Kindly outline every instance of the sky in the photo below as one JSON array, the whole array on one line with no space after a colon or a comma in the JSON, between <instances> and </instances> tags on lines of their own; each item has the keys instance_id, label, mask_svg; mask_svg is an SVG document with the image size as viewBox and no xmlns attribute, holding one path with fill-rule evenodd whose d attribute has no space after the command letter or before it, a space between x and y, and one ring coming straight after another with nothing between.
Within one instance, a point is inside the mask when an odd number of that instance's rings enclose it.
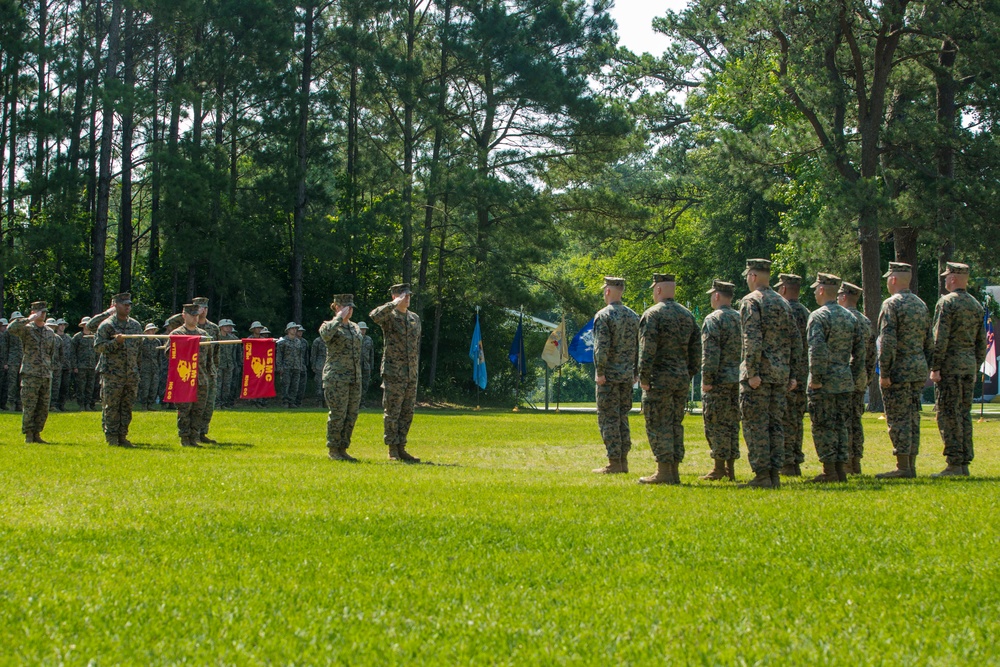
<instances>
[{"instance_id":1,"label":"sky","mask_svg":"<svg viewBox=\"0 0 1000 667\"><path fill-rule=\"evenodd\" d=\"M651 24L653 18L664 15L668 10L678 11L688 5L688 0L615 0L615 4L610 13L618 24L619 44L637 53L649 52L659 56L666 48L667 42L666 37L653 31Z\"/></svg>"}]
</instances>

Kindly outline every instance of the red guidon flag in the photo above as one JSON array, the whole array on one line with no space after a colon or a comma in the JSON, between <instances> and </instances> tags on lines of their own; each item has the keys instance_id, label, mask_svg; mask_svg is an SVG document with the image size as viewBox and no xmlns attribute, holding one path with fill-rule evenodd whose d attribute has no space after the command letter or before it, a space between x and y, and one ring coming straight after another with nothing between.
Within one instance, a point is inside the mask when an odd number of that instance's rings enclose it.
<instances>
[{"instance_id":1,"label":"red guidon flag","mask_svg":"<svg viewBox=\"0 0 1000 667\"><path fill-rule=\"evenodd\" d=\"M165 403L189 403L196 402L198 393L199 348L201 340L201 336L188 336L179 335L170 337L169 359L167 385L164 399Z\"/></svg>"},{"instance_id":2,"label":"red guidon flag","mask_svg":"<svg viewBox=\"0 0 1000 667\"><path fill-rule=\"evenodd\" d=\"M274 381L275 377L275 340L268 338L261 339L242 339L244 352L243 357L243 373L240 398L245 399L272 398L276 396Z\"/></svg>"}]
</instances>

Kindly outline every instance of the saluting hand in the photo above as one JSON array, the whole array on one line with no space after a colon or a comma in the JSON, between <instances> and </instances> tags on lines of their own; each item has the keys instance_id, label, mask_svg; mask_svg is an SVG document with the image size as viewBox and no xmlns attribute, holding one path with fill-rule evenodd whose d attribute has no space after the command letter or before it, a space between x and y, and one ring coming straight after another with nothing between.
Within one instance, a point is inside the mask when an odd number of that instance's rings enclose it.
<instances>
[{"instance_id":1,"label":"saluting hand","mask_svg":"<svg viewBox=\"0 0 1000 667\"><path fill-rule=\"evenodd\" d=\"M606 376L602 374L603 375L597 375L595 378L596 384L599 386L604 386L606 383Z\"/></svg>"},{"instance_id":2,"label":"saluting hand","mask_svg":"<svg viewBox=\"0 0 1000 667\"><path fill-rule=\"evenodd\" d=\"M932 371L930 374L930 380L935 383L939 383L941 380L941 372L939 371Z\"/></svg>"},{"instance_id":3,"label":"saluting hand","mask_svg":"<svg viewBox=\"0 0 1000 667\"><path fill-rule=\"evenodd\" d=\"M881 378L880 379L880 387L884 389L889 388L892 384L891 380L889 378L883 377Z\"/></svg>"}]
</instances>

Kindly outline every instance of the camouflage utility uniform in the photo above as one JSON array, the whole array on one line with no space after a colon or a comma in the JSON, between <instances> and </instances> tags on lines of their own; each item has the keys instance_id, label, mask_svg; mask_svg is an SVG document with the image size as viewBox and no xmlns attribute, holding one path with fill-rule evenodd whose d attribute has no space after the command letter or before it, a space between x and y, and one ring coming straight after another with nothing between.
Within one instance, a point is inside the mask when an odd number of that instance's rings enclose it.
<instances>
[{"instance_id":1,"label":"camouflage utility uniform","mask_svg":"<svg viewBox=\"0 0 1000 667\"><path fill-rule=\"evenodd\" d=\"M323 323L319 330L326 347L322 381L328 408L327 445L331 458L342 458L349 447L359 410L361 391L361 360L362 336L360 328L353 322L344 322L338 314L333 319Z\"/></svg>"},{"instance_id":2,"label":"camouflage utility uniform","mask_svg":"<svg viewBox=\"0 0 1000 667\"><path fill-rule=\"evenodd\" d=\"M700 332L691 313L672 298L655 304L644 312L639 322L639 344L638 373L640 384L650 387L642 394L642 410L645 418L648 441L655 459L658 463L682 463L685 453L682 421L684 416L691 380L699 371L702 354Z\"/></svg>"},{"instance_id":3,"label":"camouflage utility uniform","mask_svg":"<svg viewBox=\"0 0 1000 667\"><path fill-rule=\"evenodd\" d=\"M210 393L209 388L210 378L203 364L205 351L216 346L202 345L199 348L199 355L197 375L197 396L194 402L176 403L178 435L183 446L196 447L203 434L202 428L206 421L206 415ZM169 332L171 336L193 336L210 337L207 330L200 328L188 329L183 325ZM168 343L165 353L169 359L170 347Z\"/></svg>"},{"instance_id":4,"label":"camouflage utility uniform","mask_svg":"<svg viewBox=\"0 0 1000 667\"><path fill-rule=\"evenodd\" d=\"M94 336L82 331L74 334L71 343L71 359L76 381L77 402L82 410L94 410L93 400L96 371L96 354L94 346Z\"/></svg>"},{"instance_id":5,"label":"camouflage utility uniform","mask_svg":"<svg viewBox=\"0 0 1000 667\"><path fill-rule=\"evenodd\" d=\"M7 380L8 374L7 359L8 355L10 334L5 330L0 333L0 410L6 410L8 394Z\"/></svg>"},{"instance_id":6,"label":"camouflage utility uniform","mask_svg":"<svg viewBox=\"0 0 1000 667\"><path fill-rule=\"evenodd\" d=\"M849 458L855 472L860 472L860 461L863 457L865 440L862 420L866 409L865 402L865 394L869 383L875 376L875 369L877 361L877 354L875 330L870 320L858 308L848 308L848 310L859 322L865 343L865 365L864 372L855 378L855 391L851 400Z\"/></svg>"},{"instance_id":7,"label":"camouflage utility uniform","mask_svg":"<svg viewBox=\"0 0 1000 667\"><path fill-rule=\"evenodd\" d=\"M216 406L223 407L232 407L237 397L239 380L236 373L237 368L242 369L242 345L231 344L218 346L218 390L216 400ZM241 340L237 335L231 333L220 336L220 340L233 341Z\"/></svg>"},{"instance_id":8,"label":"camouflage utility uniform","mask_svg":"<svg viewBox=\"0 0 1000 667\"><path fill-rule=\"evenodd\" d=\"M596 402L599 429L609 460L626 459L631 447L629 418L632 407L633 385L637 376L639 316L632 310L617 300L599 311L594 317L594 353L595 375L605 377L605 384L596 386Z\"/></svg>"},{"instance_id":9,"label":"camouflage utility uniform","mask_svg":"<svg viewBox=\"0 0 1000 667\"><path fill-rule=\"evenodd\" d=\"M13 333L8 326L8 349L6 357L7 369L7 395L8 401L16 411L22 410L21 389L21 371L23 356L23 344L21 338Z\"/></svg>"},{"instance_id":10,"label":"camouflage utility uniform","mask_svg":"<svg viewBox=\"0 0 1000 667\"><path fill-rule=\"evenodd\" d=\"M38 326L29 322L27 318L20 318L11 322L8 329L12 339L16 339L20 342L21 358L19 372L21 383L19 395L22 408L22 431L25 435L27 442L37 441L39 435L44 428L48 416L52 377L57 351L61 345L56 335L46 326Z\"/></svg>"},{"instance_id":11,"label":"camouflage utility uniform","mask_svg":"<svg viewBox=\"0 0 1000 667\"><path fill-rule=\"evenodd\" d=\"M702 352L702 384L712 388L702 395L704 428L713 459L729 461L740 458L739 437L739 383L742 342L739 313L727 304L715 310L705 318L701 329Z\"/></svg>"},{"instance_id":12,"label":"camouflage utility uniform","mask_svg":"<svg viewBox=\"0 0 1000 667\"><path fill-rule=\"evenodd\" d=\"M310 356L310 363L315 381L315 395L322 405L324 401L323 371L326 360L326 344L321 336L317 336L311 345Z\"/></svg>"},{"instance_id":13,"label":"camouflage utility uniform","mask_svg":"<svg viewBox=\"0 0 1000 667\"><path fill-rule=\"evenodd\" d=\"M144 406L147 410L151 409L156 402L159 380L160 361L162 354L158 348L162 346L160 339L150 339L141 341L142 344L139 363L140 375L138 395L138 403Z\"/></svg>"},{"instance_id":14,"label":"camouflage utility uniform","mask_svg":"<svg viewBox=\"0 0 1000 667\"><path fill-rule=\"evenodd\" d=\"M412 423L417 392L418 371L421 331L420 317L412 311L400 312L390 301L370 311L370 318L383 329L384 348L381 371L383 381L384 441L389 448L390 456L402 455L405 450L408 432Z\"/></svg>"},{"instance_id":15,"label":"camouflage utility uniform","mask_svg":"<svg viewBox=\"0 0 1000 667\"><path fill-rule=\"evenodd\" d=\"M91 329L97 326L94 347L99 356L98 367L101 377L102 420L106 439L110 445L128 445L127 437L132 419L133 404L137 397L139 384L139 360L145 340L129 339L119 342L114 339L116 335L140 335L143 331L142 324L130 317L120 321L113 308L94 317L87 325Z\"/></svg>"},{"instance_id":16,"label":"camouflage utility uniform","mask_svg":"<svg viewBox=\"0 0 1000 667\"><path fill-rule=\"evenodd\" d=\"M788 302L802 343L797 366L790 368L790 377L795 379L797 383L795 389L787 392L784 446L784 465L799 466L805 461L803 448L804 426L804 416L807 409L807 392L806 388L808 373L807 327L810 311L798 299L789 299Z\"/></svg>"},{"instance_id":17,"label":"camouflage utility uniform","mask_svg":"<svg viewBox=\"0 0 1000 667\"><path fill-rule=\"evenodd\" d=\"M373 339L369 335L364 335L362 346L362 399L363 401L370 385L375 367L374 344Z\"/></svg>"}]
</instances>

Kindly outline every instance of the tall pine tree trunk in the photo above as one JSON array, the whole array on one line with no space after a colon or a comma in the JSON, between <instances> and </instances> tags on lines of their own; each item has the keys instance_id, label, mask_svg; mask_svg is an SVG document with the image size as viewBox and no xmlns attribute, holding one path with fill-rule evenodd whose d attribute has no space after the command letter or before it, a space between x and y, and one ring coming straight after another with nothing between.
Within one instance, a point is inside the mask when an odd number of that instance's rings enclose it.
<instances>
[{"instance_id":1,"label":"tall pine tree trunk","mask_svg":"<svg viewBox=\"0 0 1000 667\"><path fill-rule=\"evenodd\" d=\"M29 207L29 219L33 219L40 213L45 180L45 164L47 136L46 128L47 102L47 64L48 0L39 0L38 7L38 31L39 39L37 49L37 69L38 81L36 105L35 149L34 166L32 171Z\"/></svg>"},{"instance_id":2,"label":"tall pine tree trunk","mask_svg":"<svg viewBox=\"0 0 1000 667\"><path fill-rule=\"evenodd\" d=\"M304 229L307 200L306 183L306 176L308 160L308 129L312 75L313 44L315 15L311 2L305 8L304 42L298 119L296 172L297 184L293 217L292 262L292 320L301 322L303 309L304 257Z\"/></svg>"},{"instance_id":3,"label":"tall pine tree trunk","mask_svg":"<svg viewBox=\"0 0 1000 667\"><path fill-rule=\"evenodd\" d=\"M104 295L104 279L111 179L111 166L114 110L111 98L106 98L103 104L97 203L94 224L91 237L93 259L90 285L92 313L103 311ZM104 81L105 89L116 75L118 57L122 0L113 0L111 22L109 27L108 52Z\"/></svg>"},{"instance_id":4,"label":"tall pine tree trunk","mask_svg":"<svg viewBox=\"0 0 1000 667\"><path fill-rule=\"evenodd\" d=\"M119 292L131 292L133 239L132 206L132 175L135 101L134 28L134 11L130 5L125 11L124 39L125 43L123 60L124 76L124 107L122 111L122 145L121 198L118 231L118 260L120 269Z\"/></svg>"},{"instance_id":5,"label":"tall pine tree trunk","mask_svg":"<svg viewBox=\"0 0 1000 667\"><path fill-rule=\"evenodd\" d=\"M938 275L944 272L947 263L953 259L955 249L954 230L956 216L954 198L955 162L955 145L957 110L956 100L957 86L953 73L958 51L955 43L949 39L945 39L939 52L939 66L935 71L936 97L936 117L942 139L937 151L937 172L938 176L937 199L937 225L940 242L938 260ZM944 277L939 277L939 295L947 294Z\"/></svg>"},{"instance_id":6,"label":"tall pine tree trunk","mask_svg":"<svg viewBox=\"0 0 1000 667\"><path fill-rule=\"evenodd\" d=\"M153 69L151 87L153 110L151 122L152 143L148 150L151 163L151 192L150 215L149 244L147 259L149 276L153 277L158 273L160 262L160 199L162 183L162 127L160 123L160 65L159 60L161 40L158 31L154 36L153 55Z\"/></svg>"}]
</instances>

